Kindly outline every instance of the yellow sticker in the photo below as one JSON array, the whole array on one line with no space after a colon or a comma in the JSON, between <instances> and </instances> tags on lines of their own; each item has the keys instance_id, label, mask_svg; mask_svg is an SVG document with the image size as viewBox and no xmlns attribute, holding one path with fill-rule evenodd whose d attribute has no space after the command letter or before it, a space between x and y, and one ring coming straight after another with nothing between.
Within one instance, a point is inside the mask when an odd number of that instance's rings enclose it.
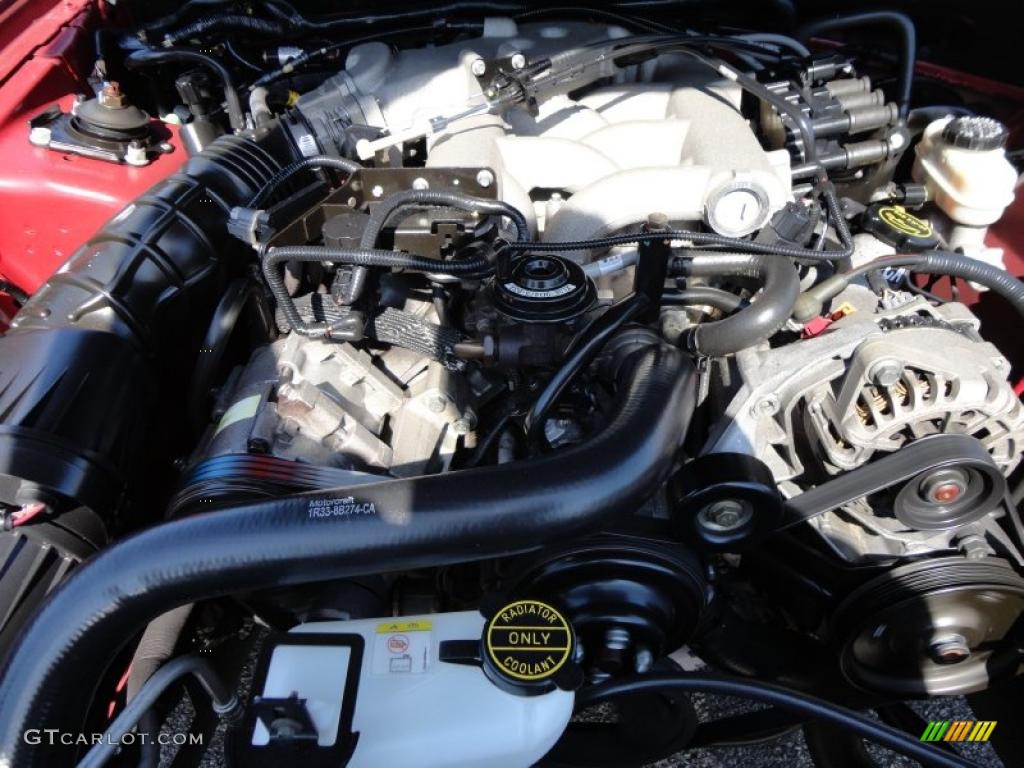
<instances>
[{"instance_id":1,"label":"yellow sticker","mask_svg":"<svg viewBox=\"0 0 1024 768\"><path fill-rule=\"evenodd\" d=\"M892 205L879 208L878 213L883 222L900 232L913 237L930 237L933 232L930 222L913 215L901 206Z\"/></svg>"},{"instance_id":2,"label":"yellow sticker","mask_svg":"<svg viewBox=\"0 0 1024 768\"><path fill-rule=\"evenodd\" d=\"M400 632L430 631L432 627L431 621L422 619L405 621L398 620L377 625L376 630L376 634L386 634Z\"/></svg>"},{"instance_id":3,"label":"yellow sticker","mask_svg":"<svg viewBox=\"0 0 1024 768\"><path fill-rule=\"evenodd\" d=\"M514 679L532 681L550 678L570 659L573 645L572 631L566 619L557 611L545 603L534 600L520 600L507 605L495 614L488 623L485 640L488 655L500 673Z\"/></svg>"}]
</instances>

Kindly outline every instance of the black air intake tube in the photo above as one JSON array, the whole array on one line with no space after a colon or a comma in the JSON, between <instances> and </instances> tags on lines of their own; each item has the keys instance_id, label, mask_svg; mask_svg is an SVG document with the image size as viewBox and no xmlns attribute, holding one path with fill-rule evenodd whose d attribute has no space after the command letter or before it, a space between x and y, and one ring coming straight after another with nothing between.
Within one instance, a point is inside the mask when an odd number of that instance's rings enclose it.
<instances>
[{"instance_id":1,"label":"black air intake tube","mask_svg":"<svg viewBox=\"0 0 1024 768\"><path fill-rule=\"evenodd\" d=\"M67 747L27 744L23 736L26 728L53 728L78 733L101 673L127 639L157 616L187 602L237 592L372 573L443 565L527 551L555 539L595 529L611 516L627 514L656 490L668 475L695 405L695 368L682 351L659 344L638 349L623 367L615 409L606 427L587 443L551 455L522 462L256 502L163 524L121 541L100 553L56 591L23 635L5 664L0 683L0 766L35 768L64 766L75 757Z\"/></svg>"},{"instance_id":2,"label":"black air intake tube","mask_svg":"<svg viewBox=\"0 0 1024 768\"><path fill-rule=\"evenodd\" d=\"M37 500L58 506L61 499L108 515L121 500L127 484L150 446L157 401L168 425L184 421L174 413L197 359L209 320L225 286L226 276L253 259L249 249L226 235L224 223L231 207L251 197L281 166L259 143L228 136L215 142L127 206L69 258L15 316L10 332L0 340L0 501L16 504ZM7 574L0 569L0 593Z\"/></svg>"},{"instance_id":3,"label":"black air intake tube","mask_svg":"<svg viewBox=\"0 0 1024 768\"><path fill-rule=\"evenodd\" d=\"M42 597L80 558L106 542L104 524L138 500L158 457L187 446L184 392L200 351L205 333L228 277L253 260L250 250L226 234L225 223L230 208L251 198L282 165L263 144L227 136L215 142L127 206L77 250L15 316L10 332L0 338L0 502L16 506L43 501L47 506L41 522L0 534L0 650L5 650ZM276 154L289 160L285 144Z\"/></svg>"},{"instance_id":4,"label":"black air intake tube","mask_svg":"<svg viewBox=\"0 0 1024 768\"><path fill-rule=\"evenodd\" d=\"M232 207L245 203L262 188L283 164L261 143L230 136L217 139L180 169L136 198L72 255L19 312L12 323L12 332L72 327L113 333L129 341L147 356L181 346L184 333L198 345L224 288L224 274L227 263L243 264L253 259L249 248L228 236L225 225ZM189 349L192 363L199 349ZM287 150L280 149L273 154L284 155Z\"/></svg>"}]
</instances>

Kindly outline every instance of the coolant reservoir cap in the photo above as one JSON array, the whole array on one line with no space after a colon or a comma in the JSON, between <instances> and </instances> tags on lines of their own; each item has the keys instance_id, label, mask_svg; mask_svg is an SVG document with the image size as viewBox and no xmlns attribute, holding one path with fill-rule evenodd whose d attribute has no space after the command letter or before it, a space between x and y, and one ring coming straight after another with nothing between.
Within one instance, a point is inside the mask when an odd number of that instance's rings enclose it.
<instances>
[{"instance_id":1,"label":"coolant reservoir cap","mask_svg":"<svg viewBox=\"0 0 1024 768\"><path fill-rule=\"evenodd\" d=\"M861 223L864 230L873 234L880 240L902 251L921 251L938 247L939 240L930 222L911 213L902 206L890 204L875 204L867 208L862 215Z\"/></svg>"},{"instance_id":2,"label":"coolant reservoir cap","mask_svg":"<svg viewBox=\"0 0 1024 768\"><path fill-rule=\"evenodd\" d=\"M579 669L573 661L575 644L574 632L568 620L555 608L539 600L525 599L508 603L495 612L486 623L483 636L483 669L493 682L509 692L528 695L545 693L557 688L575 688Z\"/></svg>"},{"instance_id":3,"label":"coolant reservoir cap","mask_svg":"<svg viewBox=\"0 0 1024 768\"><path fill-rule=\"evenodd\" d=\"M1005 125L994 118L982 116L965 116L952 119L943 127L942 138L946 143L964 149L982 151L998 149L1005 147L1008 137L1008 131Z\"/></svg>"}]
</instances>

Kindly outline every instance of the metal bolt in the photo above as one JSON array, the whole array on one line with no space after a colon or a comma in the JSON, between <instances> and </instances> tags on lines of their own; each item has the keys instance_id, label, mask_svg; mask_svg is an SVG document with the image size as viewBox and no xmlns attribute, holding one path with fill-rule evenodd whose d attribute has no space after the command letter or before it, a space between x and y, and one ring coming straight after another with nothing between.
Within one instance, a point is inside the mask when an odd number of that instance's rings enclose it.
<instances>
[{"instance_id":1,"label":"metal bolt","mask_svg":"<svg viewBox=\"0 0 1024 768\"><path fill-rule=\"evenodd\" d=\"M649 649L642 647L636 650L634 661L634 669L639 674L643 674L647 672L653 667L654 659L653 655Z\"/></svg>"},{"instance_id":2,"label":"metal bolt","mask_svg":"<svg viewBox=\"0 0 1024 768\"><path fill-rule=\"evenodd\" d=\"M957 469L942 469L934 472L922 480L919 486L919 495L926 501L938 504L946 504L956 501L968 490L969 477L962 471Z\"/></svg>"},{"instance_id":3,"label":"metal bolt","mask_svg":"<svg viewBox=\"0 0 1024 768\"><path fill-rule=\"evenodd\" d=\"M378 198L382 197L384 193L384 188L380 185L376 185L371 189L371 193L373 197Z\"/></svg>"},{"instance_id":4,"label":"metal bolt","mask_svg":"<svg viewBox=\"0 0 1024 768\"><path fill-rule=\"evenodd\" d=\"M878 361L871 365L868 371L868 379L878 386L887 387L895 385L899 380L903 370L903 364L895 359L884 359Z\"/></svg>"},{"instance_id":5,"label":"metal bolt","mask_svg":"<svg viewBox=\"0 0 1024 768\"><path fill-rule=\"evenodd\" d=\"M98 97L98 101L100 105L107 108L116 109L124 108L127 104L127 98L120 88L119 83L115 82L109 82L101 91Z\"/></svg>"},{"instance_id":6,"label":"metal bolt","mask_svg":"<svg viewBox=\"0 0 1024 768\"><path fill-rule=\"evenodd\" d=\"M135 166L143 166L148 164L149 160L145 144L142 141L136 140L131 142L125 153L124 159L126 163Z\"/></svg>"},{"instance_id":7,"label":"metal bolt","mask_svg":"<svg viewBox=\"0 0 1024 768\"><path fill-rule=\"evenodd\" d=\"M698 524L703 528L718 533L735 531L748 523L752 517L752 510L749 504L745 501L729 499L725 499L711 503L698 513Z\"/></svg>"},{"instance_id":8,"label":"metal bolt","mask_svg":"<svg viewBox=\"0 0 1024 768\"><path fill-rule=\"evenodd\" d=\"M481 169L476 176L476 180L479 186L486 189L490 187L494 182L495 178L493 172L488 169Z\"/></svg>"},{"instance_id":9,"label":"metal bolt","mask_svg":"<svg viewBox=\"0 0 1024 768\"><path fill-rule=\"evenodd\" d=\"M958 634L952 634L934 640L929 647L929 655L936 664L947 665L959 663L969 658L971 654L971 650L965 638Z\"/></svg>"},{"instance_id":10,"label":"metal bolt","mask_svg":"<svg viewBox=\"0 0 1024 768\"><path fill-rule=\"evenodd\" d=\"M760 415L771 416L778 412L780 405L778 399L775 395L767 395L756 402L755 406L752 410L755 416Z\"/></svg>"},{"instance_id":11,"label":"metal bolt","mask_svg":"<svg viewBox=\"0 0 1024 768\"><path fill-rule=\"evenodd\" d=\"M938 502L947 502L952 501L959 497L962 493L963 489L959 484L953 483L948 483L936 487L930 495L931 499Z\"/></svg>"},{"instance_id":12,"label":"metal bolt","mask_svg":"<svg viewBox=\"0 0 1024 768\"><path fill-rule=\"evenodd\" d=\"M510 58L510 64L514 70L520 70L526 67L526 57L521 53L515 53Z\"/></svg>"},{"instance_id":13,"label":"metal bolt","mask_svg":"<svg viewBox=\"0 0 1024 768\"><path fill-rule=\"evenodd\" d=\"M422 191L429 189L429 184L428 180L422 177L418 177L412 181L412 186L413 190Z\"/></svg>"},{"instance_id":14,"label":"metal bolt","mask_svg":"<svg viewBox=\"0 0 1024 768\"><path fill-rule=\"evenodd\" d=\"M428 410L434 413L440 413L444 411L447 405L448 401L446 397L442 395L435 395L427 400L426 402Z\"/></svg>"},{"instance_id":15,"label":"metal bolt","mask_svg":"<svg viewBox=\"0 0 1024 768\"><path fill-rule=\"evenodd\" d=\"M607 673L615 674L623 670L627 663L627 656L632 642L632 638L629 631L623 628L614 627L606 630L603 640L602 646L599 651L597 662L599 669Z\"/></svg>"},{"instance_id":16,"label":"metal bolt","mask_svg":"<svg viewBox=\"0 0 1024 768\"><path fill-rule=\"evenodd\" d=\"M622 628L609 628L605 634L605 647L611 650L623 650L629 647L631 639L629 631Z\"/></svg>"},{"instance_id":17,"label":"metal bolt","mask_svg":"<svg viewBox=\"0 0 1024 768\"><path fill-rule=\"evenodd\" d=\"M470 65L471 73L476 77L481 77L487 72L487 64L483 58L475 58Z\"/></svg>"},{"instance_id":18,"label":"metal bolt","mask_svg":"<svg viewBox=\"0 0 1024 768\"><path fill-rule=\"evenodd\" d=\"M970 534L959 539L956 543L956 545L968 560L983 560L992 552L982 535Z\"/></svg>"},{"instance_id":19,"label":"metal bolt","mask_svg":"<svg viewBox=\"0 0 1024 768\"><path fill-rule=\"evenodd\" d=\"M476 425L476 414L471 410L466 410L461 417L455 420L452 424L452 428L455 433L459 435L465 435L472 431Z\"/></svg>"}]
</instances>

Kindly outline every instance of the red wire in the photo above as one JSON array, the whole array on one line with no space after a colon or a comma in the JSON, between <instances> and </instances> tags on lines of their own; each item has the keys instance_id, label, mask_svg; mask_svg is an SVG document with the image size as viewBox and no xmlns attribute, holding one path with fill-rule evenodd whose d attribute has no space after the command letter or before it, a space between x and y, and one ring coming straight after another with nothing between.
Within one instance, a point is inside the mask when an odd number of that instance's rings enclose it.
<instances>
[{"instance_id":1,"label":"red wire","mask_svg":"<svg viewBox=\"0 0 1024 768\"><path fill-rule=\"evenodd\" d=\"M41 513L46 509L46 505L42 502L34 502L25 505L11 516L11 526L16 527L25 524Z\"/></svg>"}]
</instances>

